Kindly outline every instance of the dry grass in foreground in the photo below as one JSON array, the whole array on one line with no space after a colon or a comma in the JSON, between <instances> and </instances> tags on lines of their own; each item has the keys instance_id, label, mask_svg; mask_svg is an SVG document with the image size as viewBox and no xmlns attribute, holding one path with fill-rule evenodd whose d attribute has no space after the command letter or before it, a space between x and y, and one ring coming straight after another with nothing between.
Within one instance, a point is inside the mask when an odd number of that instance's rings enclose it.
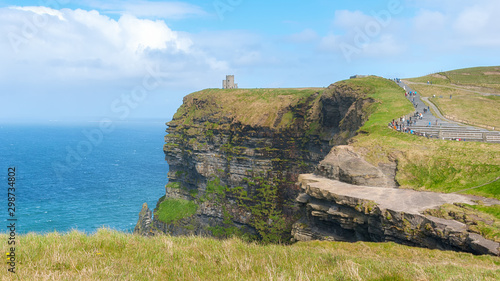
<instances>
[{"instance_id":1,"label":"dry grass in foreground","mask_svg":"<svg viewBox=\"0 0 500 281\"><path fill-rule=\"evenodd\" d=\"M175 237L163 236L147 238L105 229L101 229L96 234L86 235L75 231L67 234L50 233L45 235L29 234L18 237L16 274L10 274L5 264L0 276L1 280L497 280L500 275L500 258L489 256L475 256L465 253L447 252L402 246L392 243L368 243L314 242L298 243L290 246L249 244L238 239L220 240L196 237ZM2 252L7 252L7 243L2 243ZM0 240L7 241L7 235L0 235Z\"/></svg>"}]
</instances>

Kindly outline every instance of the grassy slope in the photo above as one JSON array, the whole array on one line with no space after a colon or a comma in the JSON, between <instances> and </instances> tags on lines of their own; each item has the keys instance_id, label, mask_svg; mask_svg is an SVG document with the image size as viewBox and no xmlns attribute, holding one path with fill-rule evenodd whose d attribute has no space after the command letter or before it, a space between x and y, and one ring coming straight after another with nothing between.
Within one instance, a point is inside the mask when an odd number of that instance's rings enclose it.
<instances>
[{"instance_id":1,"label":"grassy slope","mask_svg":"<svg viewBox=\"0 0 500 281\"><path fill-rule=\"evenodd\" d=\"M418 78L406 79L411 82L427 83L427 81L432 81L434 85L420 84L412 84L411 87L424 96L430 97L435 96L437 97L431 100L438 105L444 112L443 113L458 119L499 128L500 128L500 97L496 96L487 96L479 94L484 93L500 94L500 67L477 67L439 73Z\"/></svg>"},{"instance_id":2,"label":"grassy slope","mask_svg":"<svg viewBox=\"0 0 500 281\"><path fill-rule=\"evenodd\" d=\"M7 272L7 265L3 266L0 280L197 280L375 280L495 280L500 274L500 258L489 256L474 256L470 254L407 247L391 243L372 243L312 242L298 243L290 246L249 244L237 239L219 240L197 237L175 237L163 236L148 238L102 229L93 235L85 235L76 231L64 235L53 233L41 236L30 234L19 237L16 255L17 261L17 274L13 275ZM1 249L4 253L8 250L6 243L2 243ZM0 240L7 241L7 235L0 235Z\"/></svg>"},{"instance_id":3,"label":"grassy slope","mask_svg":"<svg viewBox=\"0 0 500 281\"><path fill-rule=\"evenodd\" d=\"M343 82L364 86L371 89L371 96L379 101L375 112L361 129L364 133L355 137L353 145L366 156L367 160L373 163L387 162L389 158L397 159L398 163L397 179L403 188L441 192L452 192L476 186L491 181L500 175L500 145L474 142L458 142L427 139L397 132L388 128L387 123L391 120L412 112L413 108L404 96L404 91L392 82L379 78L366 78ZM481 188L468 191L468 193L500 199L500 183L496 182Z\"/></svg>"},{"instance_id":4,"label":"grassy slope","mask_svg":"<svg viewBox=\"0 0 500 281\"><path fill-rule=\"evenodd\" d=\"M474 87L480 87L494 91L500 91L500 66L493 66L491 67L480 67L468 68L450 71L442 72L421 77L408 79L404 79L414 82L426 83L430 80L433 84L444 85L452 85Z\"/></svg>"}]
</instances>

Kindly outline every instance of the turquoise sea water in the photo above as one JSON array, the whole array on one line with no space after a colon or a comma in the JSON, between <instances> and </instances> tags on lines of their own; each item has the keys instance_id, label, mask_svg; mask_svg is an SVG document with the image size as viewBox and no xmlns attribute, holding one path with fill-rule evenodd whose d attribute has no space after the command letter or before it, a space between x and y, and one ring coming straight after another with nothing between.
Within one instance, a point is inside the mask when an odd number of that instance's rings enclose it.
<instances>
[{"instance_id":1,"label":"turquoise sea water","mask_svg":"<svg viewBox=\"0 0 500 281\"><path fill-rule=\"evenodd\" d=\"M9 167L16 167L16 213L18 233L36 232L43 233L55 231L66 232L74 229L90 233L103 226L123 231L132 231L135 225L143 203L147 202L150 208L154 208L157 200L164 194L164 187L167 182L168 165L165 160L162 148L164 143L165 127L164 122L113 122L114 130L110 132L103 132L98 123L88 123L79 124L19 125L0 124L0 218L6 226L8 215L7 187L9 189L7 178ZM0 232L5 232L7 228L2 226Z\"/></svg>"}]
</instances>

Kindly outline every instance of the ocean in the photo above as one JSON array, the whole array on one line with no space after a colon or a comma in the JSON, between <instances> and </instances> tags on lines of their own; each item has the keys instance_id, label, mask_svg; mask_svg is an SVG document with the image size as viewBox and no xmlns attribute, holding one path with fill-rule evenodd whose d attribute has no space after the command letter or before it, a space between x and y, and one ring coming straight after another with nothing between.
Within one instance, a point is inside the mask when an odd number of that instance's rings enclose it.
<instances>
[{"instance_id":1,"label":"ocean","mask_svg":"<svg viewBox=\"0 0 500 281\"><path fill-rule=\"evenodd\" d=\"M45 233L56 231L67 232L75 229L87 233L92 233L103 226L130 233L135 226L143 203L147 202L152 210L155 206L157 201L165 192L164 187L167 182L168 165L164 158L163 147L166 126L164 122L121 122L103 123L104 127L99 123L90 122L77 124L68 124L55 122L47 125L13 125L0 124L0 204L0 218L5 226L9 217L8 206L8 167L15 167L15 204L16 232L22 234L30 232ZM0 232L7 232L5 227L1 227ZM111 125L112 131L105 125Z\"/></svg>"}]
</instances>

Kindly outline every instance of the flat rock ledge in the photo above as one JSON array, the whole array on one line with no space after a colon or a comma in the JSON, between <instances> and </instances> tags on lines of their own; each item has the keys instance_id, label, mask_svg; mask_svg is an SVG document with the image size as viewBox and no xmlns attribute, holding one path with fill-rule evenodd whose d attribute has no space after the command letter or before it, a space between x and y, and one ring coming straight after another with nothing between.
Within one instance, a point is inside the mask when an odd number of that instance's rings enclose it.
<instances>
[{"instance_id":1,"label":"flat rock ledge","mask_svg":"<svg viewBox=\"0 0 500 281\"><path fill-rule=\"evenodd\" d=\"M454 220L447 220L422 214L425 210L438 207L446 203L452 204L456 203L477 204L469 197L457 194L446 194L394 188L353 185L311 174L304 174L299 177L298 183L303 191L295 200L300 203L303 214L302 219L294 224L292 231L293 240L298 241L320 240L339 241L367 241L382 242L391 241L406 245L424 247L434 249L449 250L469 252L475 254L486 254L500 256L500 243L486 239L480 235L468 232L465 224Z\"/></svg>"}]
</instances>

